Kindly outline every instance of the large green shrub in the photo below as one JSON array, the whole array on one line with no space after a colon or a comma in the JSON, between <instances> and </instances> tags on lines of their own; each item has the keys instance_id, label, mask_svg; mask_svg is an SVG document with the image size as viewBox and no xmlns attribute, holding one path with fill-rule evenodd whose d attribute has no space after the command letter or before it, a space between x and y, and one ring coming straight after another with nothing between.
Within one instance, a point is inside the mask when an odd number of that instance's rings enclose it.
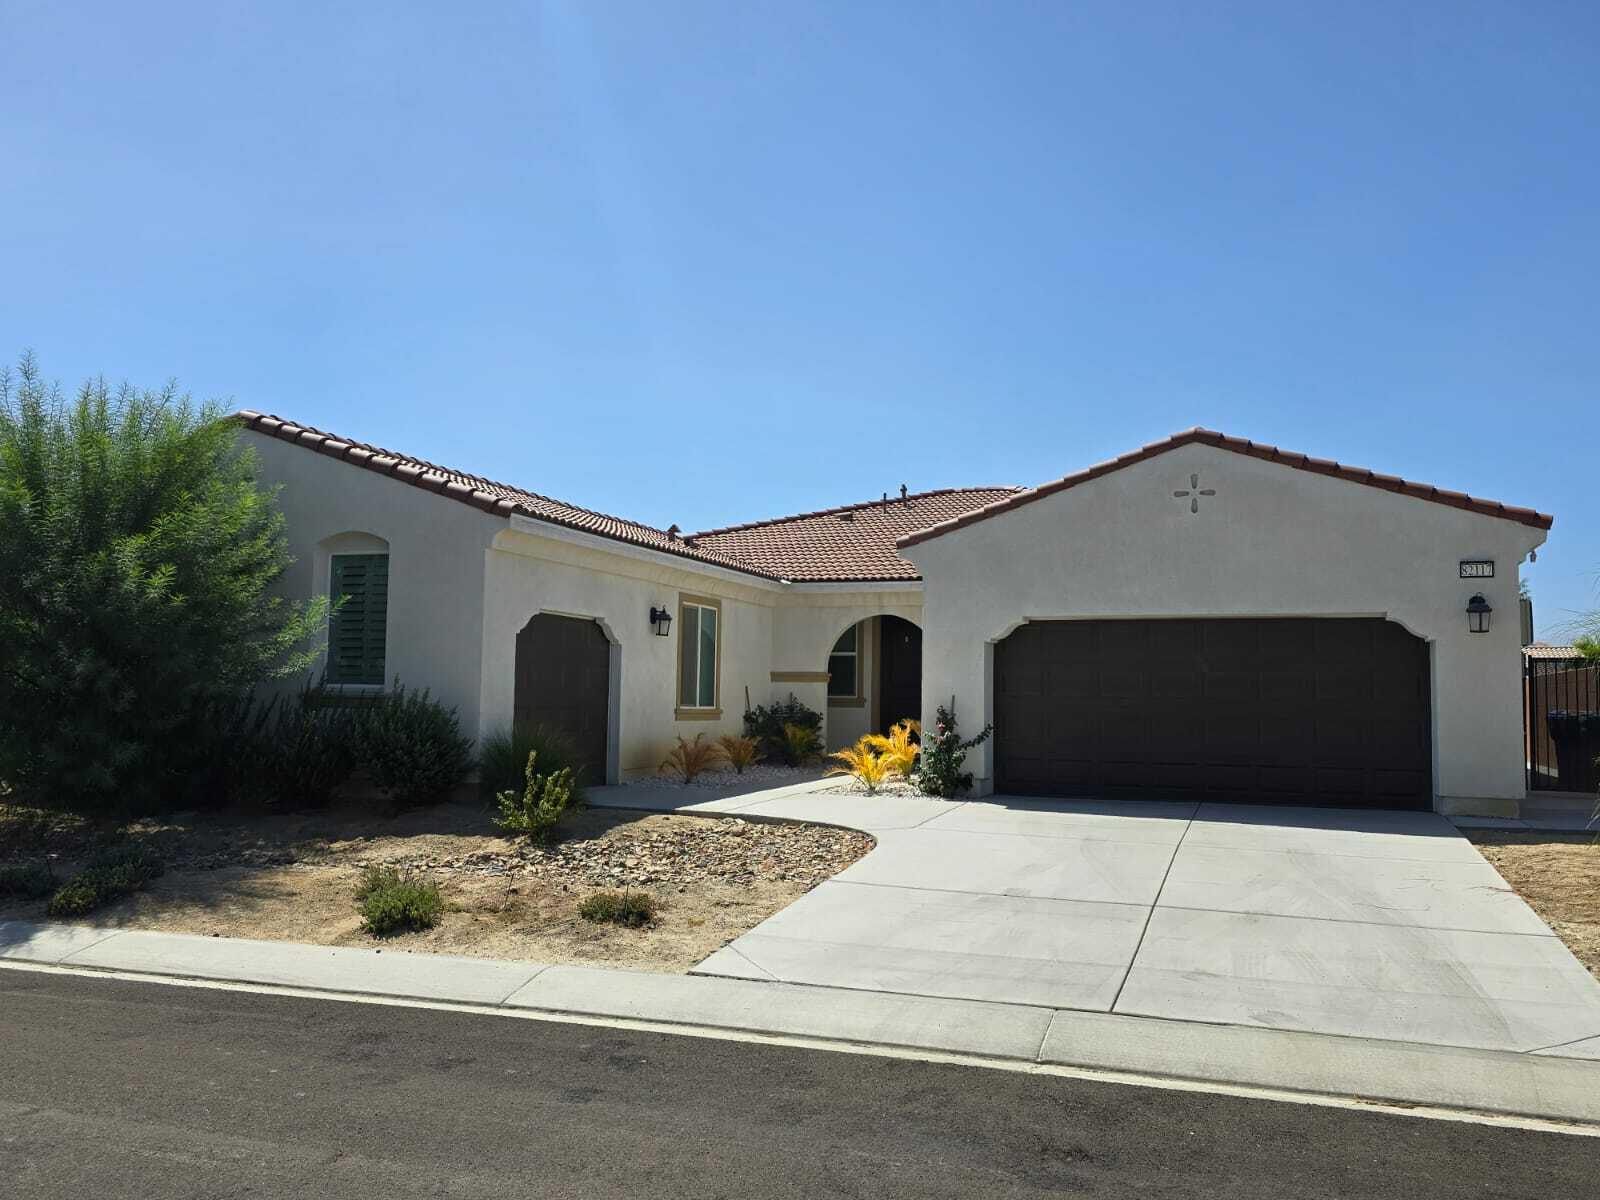
<instances>
[{"instance_id":1,"label":"large green shrub","mask_svg":"<svg viewBox=\"0 0 1600 1200\"><path fill-rule=\"evenodd\" d=\"M525 770L530 754L536 754L542 771L549 776L565 770L571 770L571 794L576 803L584 799L584 779L577 752L570 738L562 732L541 726L496 731L483 739L478 752L479 793L487 801L496 801L502 792L521 789L525 780Z\"/></svg>"},{"instance_id":2,"label":"large green shrub","mask_svg":"<svg viewBox=\"0 0 1600 1200\"><path fill-rule=\"evenodd\" d=\"M205 801L223 713L257 682L307 669L313 654L303 646L326 618L325 601L298 607L269 591L290 560L273 496L255 485L252 455L240 444L237 425L211 406L195 407L172 387L152 393L88 382L71 402L42 378L32 357L24 357L16 374L0 373L0 647L0 774L29 803L94 812L135 810Z\"/></svg>"},{"instance_id":3,"label":"large green shrub","mask_svg":"<svg viewBox=\"0 0 1600 1200\"><path fill-rule=\"evenodd\" d=\"M51 894L57 889L59 882L48 864L40 861L0 867L0 897L7 898L38 899Z\"/></svg>"},{"instance_id":4,"label":"large green shrub","mask_svg":"<svg viewBox=\"0 0 1600 1200\"><path fill-rule=\"evenodd\" d=\"M234 798L289 808L326 807L357 766L357 712L332 700L321 688L308 688L297 696L279 697L262 706L247 702L229 726L221 769L226 772L225 790Z\"/></svg>"},{"instance_id":5,"label":"large green shrub","mask_svg":"<svg viewBox=\"0 0 1600 1200\"><path fill-rule=\"evenodd\" d=\"M381 701L361 710L357 723L358 758L368 769L373 783L399 807L433 803L446 799L472 770L471 741L462 735L456 710L431 699L428 691L412 692L397 684Z\"/></svg>"},{"instance_id":6,"label":"large green shrub","mask_svg":"<svg viewBox=\"0 0 1600 1200\"><path fill-rule=\"evenodd\" d=\"M792 693L784 700L768 705L759 705L744 712L745 735L757 739L765 756L793 766L801 765L804 761L806 739L789 734L786 727L793 726L816 733L816 748L820 749L823 715L801 702Z\"/></svg>"}]
</instances>

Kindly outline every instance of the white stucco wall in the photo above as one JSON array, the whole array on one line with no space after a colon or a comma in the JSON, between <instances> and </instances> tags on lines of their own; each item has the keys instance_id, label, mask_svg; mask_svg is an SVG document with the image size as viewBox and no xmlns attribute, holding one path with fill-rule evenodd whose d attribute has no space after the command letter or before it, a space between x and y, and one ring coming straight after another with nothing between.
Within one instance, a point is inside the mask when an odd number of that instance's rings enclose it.
<instances>
[{"instance_id":1,"label":"white stucco wall","mask_svg":"<svg viewBox=\"0 0 1600 1200\"><path fill-rule=\"evenodd\" d=\"M924 721L931 721L934 705L954 695L963 729L973 731L992 718L993 644L1025 620L1109 617L1376 616L1390 618L1429 642L1432 661L1434 782L1438 806L1449 811L1504 811L1524 795L1516 567L1546 535L1533 528L1192 443L903 551L923 572ZM1464 611L1469 595L1481 591L1495 608L1490 634L1470 635ZM1496 578L1463 581L1457 564L1468 558L1494 559ZM1189 487L1192 472L1217 495L1201 499L1197 515L1172 492ZM989 745L968 758L983 790L993 786Z\"/></svg>"},{"instance_id":2,"label":"white stucco wall","mask_svg":"<svg viewBox=\"0 0 1600 1200\"><path fill-rule=\"evenodd\" d=\"M463 729L475 735L479 724L479 679L482 637L484 554L504 519L255 431L245 430L241 436L256 454L261 483L280 486L277 501L285 516L289 550L296 560L277 585L281 594L299 600L329 592L329 559L333 552L362 552L387 547L389 556L386 677L416 688L427 687L435 698L458 709ZM283 686L298 688L305 680L293 680Z\"/></svg>"},{"instance_id":3,"label":"white stucco wall","mask_svg":"<svg viewBox=\"0 0 1600 1200\"><path fill-rule=\"evenodd\" d=\"M728 573L717 575L575 543L543 532L532 522L515 527L506 524L486 557L482 692L480 706L485 731L510 724L513 708L516 634L540 611L598 620L613 644L613 778L653 773L677 738L742 732L746 687L755 703L768 699L776 585L740 581ZM677 611L683 594L720 601L720 716L682 720L675 714L681 626ZM651 607L664 607L675 615L668 637L657 636L647 618Z\"/></svg>"}]
</instances>

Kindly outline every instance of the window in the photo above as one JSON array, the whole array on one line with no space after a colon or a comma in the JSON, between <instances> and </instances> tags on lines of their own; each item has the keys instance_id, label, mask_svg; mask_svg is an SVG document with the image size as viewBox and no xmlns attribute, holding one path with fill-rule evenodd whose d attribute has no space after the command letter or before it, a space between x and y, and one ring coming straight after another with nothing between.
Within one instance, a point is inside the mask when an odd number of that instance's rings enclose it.
<instances>
[{"instance_id":1,"label":"window","mask_svg":"<svg viewBox=\"0 0 1600 1200\"><path fill-rule=\"evenodd\" d=\"M383 684L385 679L388 554L336 554L331 557L330 594L334 601L344 598L330 620L326 681L333 684Z\"/></svg>"},{"instance_id":2,"label":"window","mask_svg":"<svg viewBox=\"0 0 1600 1200\"><path fill-rule=\"evenodd\" d=\"M680 648L678 708L715 711L718 705L718 659L720 628L720 606L714 601L684 598L680 606Z\"/></svg>"},{"instance_id":3,"label":"window","mask_svg":"<svg viewBox=\"0 0 1600 1200\"><path fill-rule=\"evenodd\" d=\"M859 699L859 666L860 624L848 628L838 639L829 656L827 695L831 698Z\"/></svg>"}]
</instances>

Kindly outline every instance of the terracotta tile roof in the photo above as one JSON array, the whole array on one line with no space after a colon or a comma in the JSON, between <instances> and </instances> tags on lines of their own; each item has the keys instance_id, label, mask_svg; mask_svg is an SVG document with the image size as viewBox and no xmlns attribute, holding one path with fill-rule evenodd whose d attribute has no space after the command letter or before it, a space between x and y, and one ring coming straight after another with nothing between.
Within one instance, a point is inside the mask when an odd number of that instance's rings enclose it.
<instances>
[{"instance_id":1,"label":"terracotta tile roof","mask_svg":"<svg viewBox=\"0 0 1600 1200\"><path fill-rule=\"evenodd\" d=\"M245 427L451 498L496 515L507 516L514 513L604 537L770 579L782 577L713 549L695 546L667 531L571 505L542 495L288 421L278 417L245 410L234 415Z\"/></svg>"},{"instance_id":2,"label":"terracotta tile roof","mask_svg":"<svg viewBox=\"0 0 1600 1200\"><path fill-rule=\"evenodd\" d=\"M717 529L691 535L696 545L731 556L791 581L832 582L914 580L920 578L916 568L896 553L896 540L909 533L949 520L1018 493L1019 487L989 487L941 489Z\"/></svg>"},{"instance_id":3,"label":"terracotta tile roof","mask_svg":"<svg viewBox=\"0 0 1600 1200\"><path fill-rule=\"evenodd\" d=\"M1569 645L1554 645L1540 641L1536 641L1521 648L1524 656L1531 659L1544 659L1567 660L1582 658L1576 647Z\"/></svg>"},{"instance_id":4,"label":"terracotta tile roof","mask_svg":"<svg viewBox=\"0 0 1600 1200\"><path fill-rule=\"evenodd\" d=\"M1002 513L1188 444L1199 443L1287 466L1437 503L1546 530L1553 525L1553 517L1528 508L1516 507L1321 459L1203 429L1195 428L1046 484L1016 493L979 509L900 537L896 545L907 547Z\"/></svg>"}]
</instances>

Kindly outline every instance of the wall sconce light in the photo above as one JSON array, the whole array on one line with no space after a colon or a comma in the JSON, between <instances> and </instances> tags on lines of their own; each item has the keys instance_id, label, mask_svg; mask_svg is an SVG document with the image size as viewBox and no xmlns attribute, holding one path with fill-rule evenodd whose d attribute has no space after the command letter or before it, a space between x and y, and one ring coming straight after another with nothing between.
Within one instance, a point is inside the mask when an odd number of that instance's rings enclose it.
<instances>
[{"instance_id":1,"label":"wall sconce light","mask_svg":"<svg viewBox=\"0 0 1600 1200\"><path fill-rule=\"evenodd\" d=\"M649 619L657 636L664 637L668 636L672 619L671 614L664 608L659 608L652 606L650 610Z\"/></svg>"},{"instance_id":2,"label":"wall sconce light","mask_svg":"<svg viewBox=\"0 0 1600 1200\"><path fill-rule=\"evenodd\" d=\"M1487 633L1490 627L1492 607L1481 593L1472 596L1468 602L1466 609L1470 633Z\"/></svg>"}]
</instances>

